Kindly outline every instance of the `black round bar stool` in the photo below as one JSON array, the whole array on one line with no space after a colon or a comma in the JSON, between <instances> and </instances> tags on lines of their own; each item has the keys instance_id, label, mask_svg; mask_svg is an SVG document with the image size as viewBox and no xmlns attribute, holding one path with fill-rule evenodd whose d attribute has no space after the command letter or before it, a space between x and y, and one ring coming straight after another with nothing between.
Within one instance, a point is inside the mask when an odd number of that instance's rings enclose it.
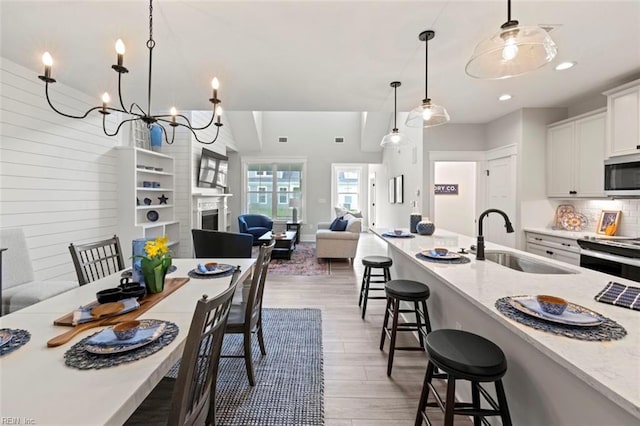
<instances>
[{"instance_id":1,"label":"black round bar stool","mask_svg":"<svg viewBox=\"0 0 640 426\"><path fill-rule=\"evenodd\" d=\"M430 288L425 284L410 280L398 279L389 281L385 284L385 289L387 300L380 342L380 350L383 350L385 337L389 335L390 343L387 370L387 375L391 376L393 364L394 354L396 350L424 351L424 338L431 332L431 328L426 301L430 295ZM417 330L419 341L419 346L396 346L396 342L397 332L413 332ZM401 313L415 313L415 322L398 322ZM400 305L401 300L413 304L413 309L407 308L401 310ZM388 323L391 316L392 322L390 328Z\"/></svg>"},{"instance_id":2,"label":"black round bar stool","mask_svg":"<svg viewBox=\"0 0 640 426\"><path fill-rule=\"evenodd\" d=\"M387 299L383 296L369 296L369 291L383 291L385 287L371 287L370 283L385 283L390 280L391 280L390 269L393 263L391 258L384 256L367 256L362 259L362 263L365 267L360 292L358 305L362 307L362 319L364 319L366 311L368 299ZM373 269L382 269L382 274L376 274L373 273ZM371 279L374 278L379 278L382 277L382 279Z\"/></svg>"},{"instance_id":3,"label":"black round bar stool","mask_svg":"<svg viewBox=\"0 0 640 426\"><path fill-rule=\"evenodd\" d=\"M439 407L444 413L444 425L449 426L454 425L454 415L474 416L474 426L479 426L483 423L488 424L485 417L490 416L500 416L504 426L512 426L502 380L507 368L506 358L502 350L492 342L478 335L460 330L442 329L431 332L426 338L426 347L429 359L416 418L415 426L423 425L423 420L429 425L431 424L426 413L426 407ZM471 382L472 402L455 402L455 380L467 380ZM432 378L447 380L446 402L442 400L432 384ZM479 383L494 382L498 401L496 402ZM491 409L481 408L480 394L491 407ZM429 391L434 393L435 402L428 402ZM435 367L439 370L436 374Z\"/></svg>"}]
</instances>

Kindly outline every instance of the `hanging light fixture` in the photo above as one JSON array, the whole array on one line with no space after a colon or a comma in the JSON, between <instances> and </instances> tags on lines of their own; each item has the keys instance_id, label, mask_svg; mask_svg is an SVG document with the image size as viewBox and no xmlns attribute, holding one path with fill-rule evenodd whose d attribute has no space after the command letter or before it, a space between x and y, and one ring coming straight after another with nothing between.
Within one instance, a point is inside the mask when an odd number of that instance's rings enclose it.
<instances>
[{"instance_id":1,"label":"hanging light fixture","mask_svg":"<svg viewBox=\"0 0 640 426\"><path fill-rule=\"evenodd\" d=\"M405 124L410 127L432 127L447 123L450 119L449 115L444 107L432 103L428 96L428 41L434 38L435 32L431 30L427 30L419 34L419 39L425 42L425 99L423 99L422 104L411 111L406 119Z\"/></svg>"},{"instance_id":2,"label":"hanging light fixture","mask_svg":"<svg viewBox=\"0 0 640 426\"><path fill-rule=\"evenodd\" d=\"M105 92L102 97L102 105L91 108L82 115L73 115L62 112L55 107L51 102L49 94L49 85L57 81L51 77L51 68L53 64L53 60L49 52L45 52L42 58L44 66L44 74L37 77L45 82L45 93L48 104L55 112L68 118L85 119L92 111L97 111L102 114L103 132L108 136L116 136L125 123L139 120L145 123L149 127L154 123L160 125L166 143L170 144L174 142L176 127L180 126L189 130L197 141L204 144L212 144L217 140L222 123L220 121L221 109L218 105L222 102L217 97L219 82L217 78L213 78L211 85L213 92L209 102L213 104L211 120L203 127L194 127L188 117L178 113L176 109L172 107L169 114L157 115L151 115L151 88L152 66L152 55L155 44L153 37L153 0L149 0L149 38L146 44L149 51L148 74L147 111L143 110L137 103L132 103L130 108L126 108L122 97L121 84L122 74L128 73L128 69L122 65L125 51L125 46L121 39L118 39L115 46L117 55L117 64L111 66L118 74L118 95L120 107L109 107L110 98L109 94ZM119 112L133 117L121 121L113 132L109 132L106 127L106 116L112 112ZM212 141L200 140L196 132L206 129L213 124L217 127L216 134ZM170 140L164 125L170 126L172 135ZM217 120L214 124L214 119L217 115Z\"/></svg>"},{"instance_id":3,"label":"hanging light fixture","mask_svg":"<svg viewBox=\"0 0 640 426\"><path fill-rule=\"evenodd\" d=\"M409 144L410 140L405 134L398 131L396 119L397 119L397 87L401 86L401 82L396 81L390 83L390 86L394 88L394 126L391 132L383 137L380 146L384 148L390 146L400 146Z\"/></svg>"},{"instance_id":4,"label":"hanging light fixture","mask_svg":"<svg viewBox=\"0 0 640 426\"><path fill-rule=\"evenodd\" d=\"M511 19L511 0L507 0L507 20L498 32L488 39L478 43L472 56L466 66L466 73L472 77L482 79L499 79L508 78L520 75L536 70L553 60L557 53L557 47L546 30L538 26L519 26L519 21Z\"/></svg>"}]
</instances>

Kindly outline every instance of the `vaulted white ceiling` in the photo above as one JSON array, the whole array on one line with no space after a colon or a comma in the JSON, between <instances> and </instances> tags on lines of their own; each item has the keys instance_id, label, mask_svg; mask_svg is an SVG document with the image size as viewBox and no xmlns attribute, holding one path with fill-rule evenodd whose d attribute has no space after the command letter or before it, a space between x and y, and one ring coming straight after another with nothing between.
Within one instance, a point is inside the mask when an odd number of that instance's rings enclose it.
<instances>
[{"instance_id":1,"label":"vaulted white ceiling","mask_svg":"<svg viewBox=\"0 0 640 426\"><path fill-rule=\"evenodd\" d=\"M393 110L393 93L388 83L399 79L398 110L407 111L417 105L424 96L424 43L418 40L418 33L429 28L436 31L436 38L429 43L429 97L449 110L453 123L484 123L522 107L565 106L640 75L640 1L512 1L512 16L524 25L551 24L559 26L550 33L560 49L554 65L562 61L578 61L576 68L558 73L551 65L523 77L497 81L476 80L465 75L464 68L477 42L495 32L506 19L506 0L492 1L172 1L154 0L153 110L165 111L174 104L180 110L209 108L210 80L215 74L221 81L220 96L226 109L240 111L352 111L387 112ZM114 41L120 37L126 42L125 64L131 72L124 76L124 102L146 104L147 69L148 1L18 1L2 0L1 4L1 56L41 73L40 55L47 49L54 57L53 78L97 98L104 90L116 95L116 73L109 68L115 61ZM498 102L497 97L504 92L514 96L510 102Z\"/></svg>"}]
</instances>

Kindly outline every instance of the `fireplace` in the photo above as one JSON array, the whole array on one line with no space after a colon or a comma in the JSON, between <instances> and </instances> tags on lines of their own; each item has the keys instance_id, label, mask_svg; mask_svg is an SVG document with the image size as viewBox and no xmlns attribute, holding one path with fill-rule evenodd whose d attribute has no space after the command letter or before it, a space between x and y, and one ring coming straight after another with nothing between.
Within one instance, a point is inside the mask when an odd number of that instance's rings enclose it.
<instances>
[{"instance_id":1,"label":"fireplace","mask_svg":"<svg viewBox=\"0 0 640 426\"><path fill-rule=\"evenodd\" d=\"M205 210L201 211L201 229L208 230L219 230L219 209L215 208L217 209L213 209Z\"/></svg>"}]
</instances>

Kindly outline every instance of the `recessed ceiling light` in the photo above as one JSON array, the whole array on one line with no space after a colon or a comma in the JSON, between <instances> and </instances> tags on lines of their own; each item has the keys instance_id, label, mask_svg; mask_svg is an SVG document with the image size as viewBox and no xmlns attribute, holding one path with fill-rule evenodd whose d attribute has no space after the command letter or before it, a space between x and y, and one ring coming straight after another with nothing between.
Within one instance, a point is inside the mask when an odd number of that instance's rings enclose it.
<instances>
[{"instance_id":1,"label":"recessed ceiling light","mask_svg":"<svg viewBox=\"0 0 640 426\"><path fill-rule=\"evenodd\" d=\"M502 101L506 101L512 99L512 95L508 94L504 94L500 96L499 96L498 100Z\"/></svg>"},{"instance_id":2,"label":"recessed ceiling light","mask_svg":"<svg viewBox=\"0 0 640 426\"><path fill-rule=\"evenodd\" d=\"M569 69L576 65L576 62L562 62L555 67L555 70L560 71Z\"/></svg>"}]
</instances>

